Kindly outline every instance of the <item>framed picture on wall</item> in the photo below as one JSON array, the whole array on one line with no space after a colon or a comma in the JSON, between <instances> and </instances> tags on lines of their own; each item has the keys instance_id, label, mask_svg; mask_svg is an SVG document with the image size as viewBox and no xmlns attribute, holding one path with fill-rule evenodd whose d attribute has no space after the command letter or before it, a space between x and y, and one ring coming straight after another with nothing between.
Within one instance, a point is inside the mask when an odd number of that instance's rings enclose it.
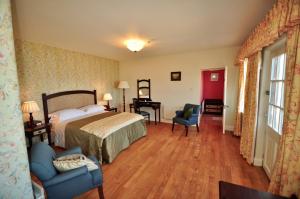
<instances>
[{"instance_id":1,"label":"framed picture on wall","mask_svg":"<svg viewBox=\"0 0 300 199\"><path fill-rule=\"evenodd\" d=\"M219 74L217 73L211 73L210 80L211 81L218 81L218 78Z\"/></svg>"},{"instance_id":2,"label":"framed picture on wall","mask_svg":"<svg viewBox=\"0 0 300 199\"><path fill-rule=\"evenodd\" d=\"M180 71L178 72L171 72L171 81L181 81L181 72Z\"/></svg>"}]
</instances>

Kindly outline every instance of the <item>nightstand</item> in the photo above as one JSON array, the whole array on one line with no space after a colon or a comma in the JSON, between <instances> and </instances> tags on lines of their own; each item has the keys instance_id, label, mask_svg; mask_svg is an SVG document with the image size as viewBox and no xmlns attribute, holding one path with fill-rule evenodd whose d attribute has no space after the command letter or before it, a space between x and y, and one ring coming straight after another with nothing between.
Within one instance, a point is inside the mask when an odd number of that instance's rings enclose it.
<instances>
[{"instance_id":1,"label":"nightstand","mask_svg":"<svg viewBox=\"0 0 300 199\"><path fill-rule=\"evenodd\" d=\"M43 141L44 141L43 134L46 133L47 133L49 146L51 143L51 136L50 132L51 132L50 128L50 124L47 125L43 123L34 127L29 127L25 125L24 127L25 129L25 136L28 138L29 142L29 148L33 147L32 146L32 138L35 136L40 136L40 140Z\"/></svg>"},{"instance_id":2,"label":"nightstand","mask_svg":"<svg viewBox=\"0 0 300 199\"><path fill-rule=\"evenodd\" d=\"M113 107L109 107L111 108L106 108L105 111L112 111L117 112L117 108Z\"/></svg>"}]
</instances>

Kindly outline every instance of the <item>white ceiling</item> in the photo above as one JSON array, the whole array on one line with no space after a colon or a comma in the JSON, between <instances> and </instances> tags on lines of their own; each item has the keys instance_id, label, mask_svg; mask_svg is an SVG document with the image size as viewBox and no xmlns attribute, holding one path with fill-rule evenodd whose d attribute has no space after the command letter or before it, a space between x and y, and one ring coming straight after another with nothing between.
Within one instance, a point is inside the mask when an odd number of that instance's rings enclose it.
<instances>
[{"instance_id":1,"label":"white ceiling","mask_svg":"<svg viewBox=\"0 0 300 199\"><path fill-rule=\"evenodd\" d=\"M241 45L250 32L263 18L273 4L275 0L13 0L13 8L14 26L17 37L26 40L48 44L54 46L120 60L132 59L138 57L153 56L222 47ZM129 52L123 45L123 40L132 36L137 36L143 39L151 40L151 43L138 53Z\"/></svg>"}]
</instances>

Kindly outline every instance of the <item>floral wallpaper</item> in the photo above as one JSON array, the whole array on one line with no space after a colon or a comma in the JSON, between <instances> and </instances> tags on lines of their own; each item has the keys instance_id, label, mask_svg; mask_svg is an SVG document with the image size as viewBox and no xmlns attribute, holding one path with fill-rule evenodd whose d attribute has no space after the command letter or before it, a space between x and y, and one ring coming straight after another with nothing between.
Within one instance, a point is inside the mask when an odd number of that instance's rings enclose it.
<instances>
[{"instance_id":1,"label":"floral wallpaper","mask_svg":"<svg viewBox=\"0 0 300 199\"><path fill-rule=\"evenodd\" d=\"M20 85L21 101L33 100L37 101L41 111L33 114L35 118L43 120L43 110L41 94L45 93L49 94L62 91L79 89L92 90L97 89L98 100L101 101L104 93L109 92L113 95L113 99L110 103L115 106L118 105L120 91L117 89L116 84L119 80L119 62L111 59L102 58L94 56L53 47L47 45L20 40L15 40L17 65L18 65L18 73Z\"/></svg>"},{"instance_id":2,"label":"floral wallpaper","mask_svg":"<svg viewBox=\"0 0 300 199\"><path fill-rule=\"evenodd\" d=\"M29 199L33 198L31 182L29 172L28 158L25 143L24 133L21 110L20 110L19 87L18 82L14 48L11 13L10 0L1 0L0 3L0 158L0 198L6 199L15 198L20 198Z\"/></svg>"}]
</instances>

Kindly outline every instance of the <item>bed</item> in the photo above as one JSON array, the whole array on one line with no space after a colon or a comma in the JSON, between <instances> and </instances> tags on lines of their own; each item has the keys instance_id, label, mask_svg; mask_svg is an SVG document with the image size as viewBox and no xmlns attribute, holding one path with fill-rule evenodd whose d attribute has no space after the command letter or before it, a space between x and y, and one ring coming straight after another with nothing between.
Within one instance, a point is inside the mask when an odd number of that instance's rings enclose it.
<instances>
[{"instance_id":1,"label":"bed","mask_svg":"<svg viewBox=\"0 0 300 199\"><path fill-rule=\"evenodd\" d=\"M82 148L84 155L94 155L99 159L100 163L111 163L121 151L129 147L134 142L142 137L146 136L147 130L145 126L144 118L140 115L133 113L129 113L125 112L121 113L112 112L108 112L100 108L101 106L97 105L97 97L96 90L92 91L84 90L76 90L72 91L67 91L50 94L48 95L44 93L42 95L45 123L51 123L51 132L54 139L54 145L68 149L74 147L79 146Z\"/></svg>"}]
</instances>

